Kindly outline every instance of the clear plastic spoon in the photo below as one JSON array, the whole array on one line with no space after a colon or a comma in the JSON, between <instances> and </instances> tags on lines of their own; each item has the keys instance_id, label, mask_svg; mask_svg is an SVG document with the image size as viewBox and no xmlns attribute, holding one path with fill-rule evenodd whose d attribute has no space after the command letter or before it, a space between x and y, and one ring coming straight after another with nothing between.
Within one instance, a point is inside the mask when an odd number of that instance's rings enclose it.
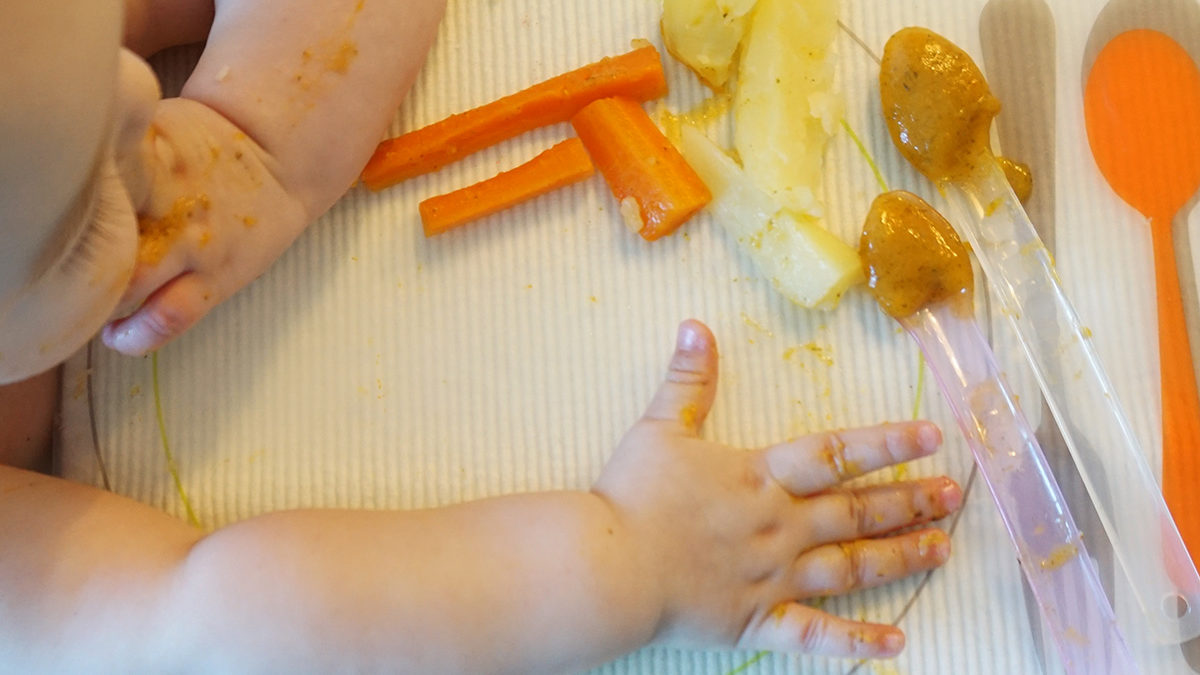
<instances>
[{"instance_id":1,"label":"clear plastic spoon","mask_svg":"<svg viewBox=\"0 0 1200 675\"><path fill-rule=\"evenodd\" d=\"M1177 643L1200 635L1200 580L1127 417L1091 343L1061 285L1051 258L995 161L982 165L972 180L944 187L950 215L974 250L1001 309L1015 327L1050 408L1053 412L1144 616L1148 627L1161 641Z\"/></svg>"},{"instance_id":2,"label":"clear plastic spoon","mask_svg":"<svg viewBox=\"0 0 1200 675\"><path fill-rule=\"evenodd\" d=\"M974 318L971 298L973 287L972 273L965 249L948 223L921 199L909 193L897 192L879 196L864 227L861 251L875 298L916 339L969 445L1018 554L1019 561L1068 674L1125 675L1140 672L1125 642L1080 534L1034 434L1001 377L990 348ZM933 248L944 248L946 253L928 253Z\"/></svg>"}]
</instances>

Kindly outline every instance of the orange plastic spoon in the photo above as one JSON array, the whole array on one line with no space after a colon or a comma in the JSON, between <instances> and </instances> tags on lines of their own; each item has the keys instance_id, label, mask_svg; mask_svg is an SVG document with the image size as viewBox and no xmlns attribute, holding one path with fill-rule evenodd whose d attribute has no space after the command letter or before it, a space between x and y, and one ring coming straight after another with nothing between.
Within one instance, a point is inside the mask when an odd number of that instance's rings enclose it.
<instances>
[{"instance_id":1,"label":"orange plastic spoon","mask_svg":"<svg viewBox=\"0 0 1200 675\"><path fill-rule=\"evenodd\" d=\"M1119 34L1098 54L1085 88L1085 114L1089 143L1098 166L1116 193L1150 220L1156 273L1163 425L1163 494L1194 562L1200 563L1200 404L1184 312L1173 240L1173 223L1200 186L1200 70L1181 46L1165 34L1150 30L1135 30ZM1187 227L1184 214L1178 227Z\"/></svg>"}]
</instances>

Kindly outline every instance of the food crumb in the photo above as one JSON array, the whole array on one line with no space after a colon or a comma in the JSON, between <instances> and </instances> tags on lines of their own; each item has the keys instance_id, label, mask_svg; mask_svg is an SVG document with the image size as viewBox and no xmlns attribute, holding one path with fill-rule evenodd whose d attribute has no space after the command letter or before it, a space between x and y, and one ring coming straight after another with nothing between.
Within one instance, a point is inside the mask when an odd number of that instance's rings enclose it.
<instances>
[{"instance_id":1,"label":"food crumb","mask_svg":"<svg viewBox=\"0 0 1200 675\"><path fill-rule=\"evenodd\" d=\"M945 544L945 536L940 530L935 530L923 534L918 540L918 553L921 557L925 557L935 550L939 549Z\"/></svg>"},{"instance_id":2,"label":"food crumb","mask_svg":"<svg viewBox=\"0 0 1200 675\"><path fill-rule=\"evenodd\" d=\"M215 77L216 81L223 82L227 80L229 76L231 70L229 65L225 65L218 71Z\"/></svg>"},{"instance_id":3,"label":"food crumb","mask_svg":"<svg viewBox=\"0 0 1200 675\"><path fill-rule=\"evenodd\" d=\"M351 64L356 58L359 52L356 44L353 41L345 40L335 53L327 62L327 66L330 71L339 73L343 73L347 72Z\"/></svg>"},{"instance_id":4,"label":"food crumb","mask_svg":"<svg viewBox=\"0 0 1200 675\"><path fill-rule=\"evenodd\" d=\"M783 622L786 617L787 609L786 605L781 603L772 610L771 615L777 625Z\"/></svg>"},{"instance_id":5,"label":"food crumb","mask_svg":"<svg viewBox=\"0 0 1200 675\"><path fill-rule=\"evenodd\" d=\"M767 328L759 322L743 312L742 317L744 324L770 337L773 337L773 333Z\"/></svg>"},{"instance_id":6,"label":"food crumb","mask_svg":"<svg viewBox=\"0 0 1200 675\"><path fill-rule=\"evenodd\" d=\"M1062 545L1053 550L1049 556L1040 562L1040 566L1042 570L1051 571L1059 569L1078 554L1078 546L1072 543Z\"/></svg>"},{"instance_id":7,"label":"food crumb","mask_svg":"<svg viewBox=\"0 0 1200 675\"><path fill-rule=\"evenodd\" d=\"M693 403L689 403L681 408L679 415L680 422L686 427L691 427L695 426L698 416L698 407Z\"/></svg>"},{"instance_id":8,"label":"food crumb","mask_svg":"<svg viewBox=\"0 0 1200 675\"><path fill-rule=\"evenodd\" d=\"M635 198L631 197L627 197L620 201L620 214L626 226L631 232L639 234L644 227L644 222L641 211L641 206Z\"/></svg>"},{"instance_id":9,"label":"food crumb","mask_svg":"<svg viewBox=\"0 0 1200 675\"><path fill-rule=\"evenodd\" d=\"M815 342L810 342L803 345L803 348L816 356L816 358L829 367L834 365L834 361L831 353L832 349L827 346L823 346Z\"/></svg>"}]
</instances>

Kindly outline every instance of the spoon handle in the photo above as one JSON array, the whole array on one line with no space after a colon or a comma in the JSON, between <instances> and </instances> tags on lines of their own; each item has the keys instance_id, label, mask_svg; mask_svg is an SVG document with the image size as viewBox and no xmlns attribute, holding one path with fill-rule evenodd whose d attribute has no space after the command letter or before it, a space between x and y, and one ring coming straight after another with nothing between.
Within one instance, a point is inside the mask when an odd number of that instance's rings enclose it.
<instances>
[{"instance_id":1,"label":"spoon handle","mask_svg":"<svg viewBox=\"0 0 1200 675\"><path fill-rule=\"evenodd\" d=\"M1175 254L1171 216L1151 218L1151 227L1157 289L1158 330L1162 400L1162 481L1164 497L1185 542L1189 547L1194 563L1200 553L1200 398L1198 394Z\"/></svg>"},{"instance_id":2,"label":"spoon handle","mask_svg":"<svg viewBox=\"0 0 1200 675\"><path fill-rule=\"evenodd\" d=\"M1015 327L1046 400L1057 421L1113 547L1116 558L1130 584L1152 634L1165 643L1178 643L1200 635L1200 577L1181 539L1154 476L1095 351L1063 289L1048 252L995 162L989 162L969 184L946 186L951 219L973 247L1001 309Z\"/></svg>"},{"instance_id":3,"label":"spoon handle","mask_svg":"<svg viewBox=\"0 0 1200 675\"><path fill-rule=\"evenodd\" d=\"M1018 553L1019 561L1068 673L1085 675L1128 674L1140 672L1115 622L1113 611L1100 583L1095 564L1088 555L1081 536L1032 430L1016 405L997 368L994 358L974 319L961 317L945 303L924 309L902 322L924 351L928 363L972 451Z\"/></svg>"}]
</instances>

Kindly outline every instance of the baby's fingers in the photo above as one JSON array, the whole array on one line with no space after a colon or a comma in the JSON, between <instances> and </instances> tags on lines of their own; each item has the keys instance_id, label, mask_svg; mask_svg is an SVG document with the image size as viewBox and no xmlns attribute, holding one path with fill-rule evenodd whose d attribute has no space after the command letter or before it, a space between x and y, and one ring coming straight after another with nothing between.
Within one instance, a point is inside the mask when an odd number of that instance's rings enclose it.
<instances>
[{"instance_id":1,"label":"baby's fingers","mask_svg":"<svg viewBox=\"0 0 1200 675\"><path fill-rule=\"evenodd\" d=\"M706 326L696 320L687 320L679 326L675 351L672 356L666 377L647 409L644 418L679 426L679 430L688 435L696 435L710 410L716 393L717 373L717 355L715 338Z\"/></svg>"},{"instance_id":2,"label":"baby's fingers","mask_svg":"<svg viewBox=\"0 0 1200 675\"><path fill-rule=\"evenodd\" d=\"M142 355L161 347L190 328L213 308L221 299L216 291L197 273L187 273L171 281L156 291L130 316L114 321L104 328L101 335L103 342L114 350L127 355Z\"/></svg>"},{"instance_id":3,"label":"baby's fingers","mask_svg":"<svg viewBox=\"0 0 1200 675\"><path fill-rule=\"evenodd\" d=\"M765 449L765 459L771 475L790 492L797 496L804 496L830 488L848 479L891 465L902 463L932 454L941 443L941 434L936 426L928 422L907 422L866 428L827 432L803 437Z\"/></svg>"},{"instance_id":4,"label":"baby's fingers","mask_svg":"<svg viewBox=\"0 0 1200 675\"><path fill-rule=\"evenodd\" d=\"M946 534L935 528L883 539L863 540L824 546L808 551L797 560L793 570L793 592L799 597L805 597L837 595L885 584L941 566L950 556L950 540Z\"/></svg>"},{"instance_id":5,"label":"baby's fingers","mask_svg":"<svg viewBox=\"0 0 1200 675\"><path fill-rule=\"evenodd\" d=\"M834 543L882 535L914 525L941 519L960 508L963 500L963 493L959 485L945 476L917 480L883 484L853 489L840 489L817 495L806 500L798 507L797 516L808 524L811 541L816 544Z\"/></svg>"},{"instance_id":6,"label":"baby's fingers","mask_svg":"<svg viewBox=\"0 0 1200 675\"><path fill-rule=\"evenodd\" d=\"M904 633L892 626L850 621L798 603L785 603L751 624L739 640L739 647L780 652L799 652L822 656L856 658L883 658L895 656L903 649L905 642Z\"/></svg>"}]
</instances>

